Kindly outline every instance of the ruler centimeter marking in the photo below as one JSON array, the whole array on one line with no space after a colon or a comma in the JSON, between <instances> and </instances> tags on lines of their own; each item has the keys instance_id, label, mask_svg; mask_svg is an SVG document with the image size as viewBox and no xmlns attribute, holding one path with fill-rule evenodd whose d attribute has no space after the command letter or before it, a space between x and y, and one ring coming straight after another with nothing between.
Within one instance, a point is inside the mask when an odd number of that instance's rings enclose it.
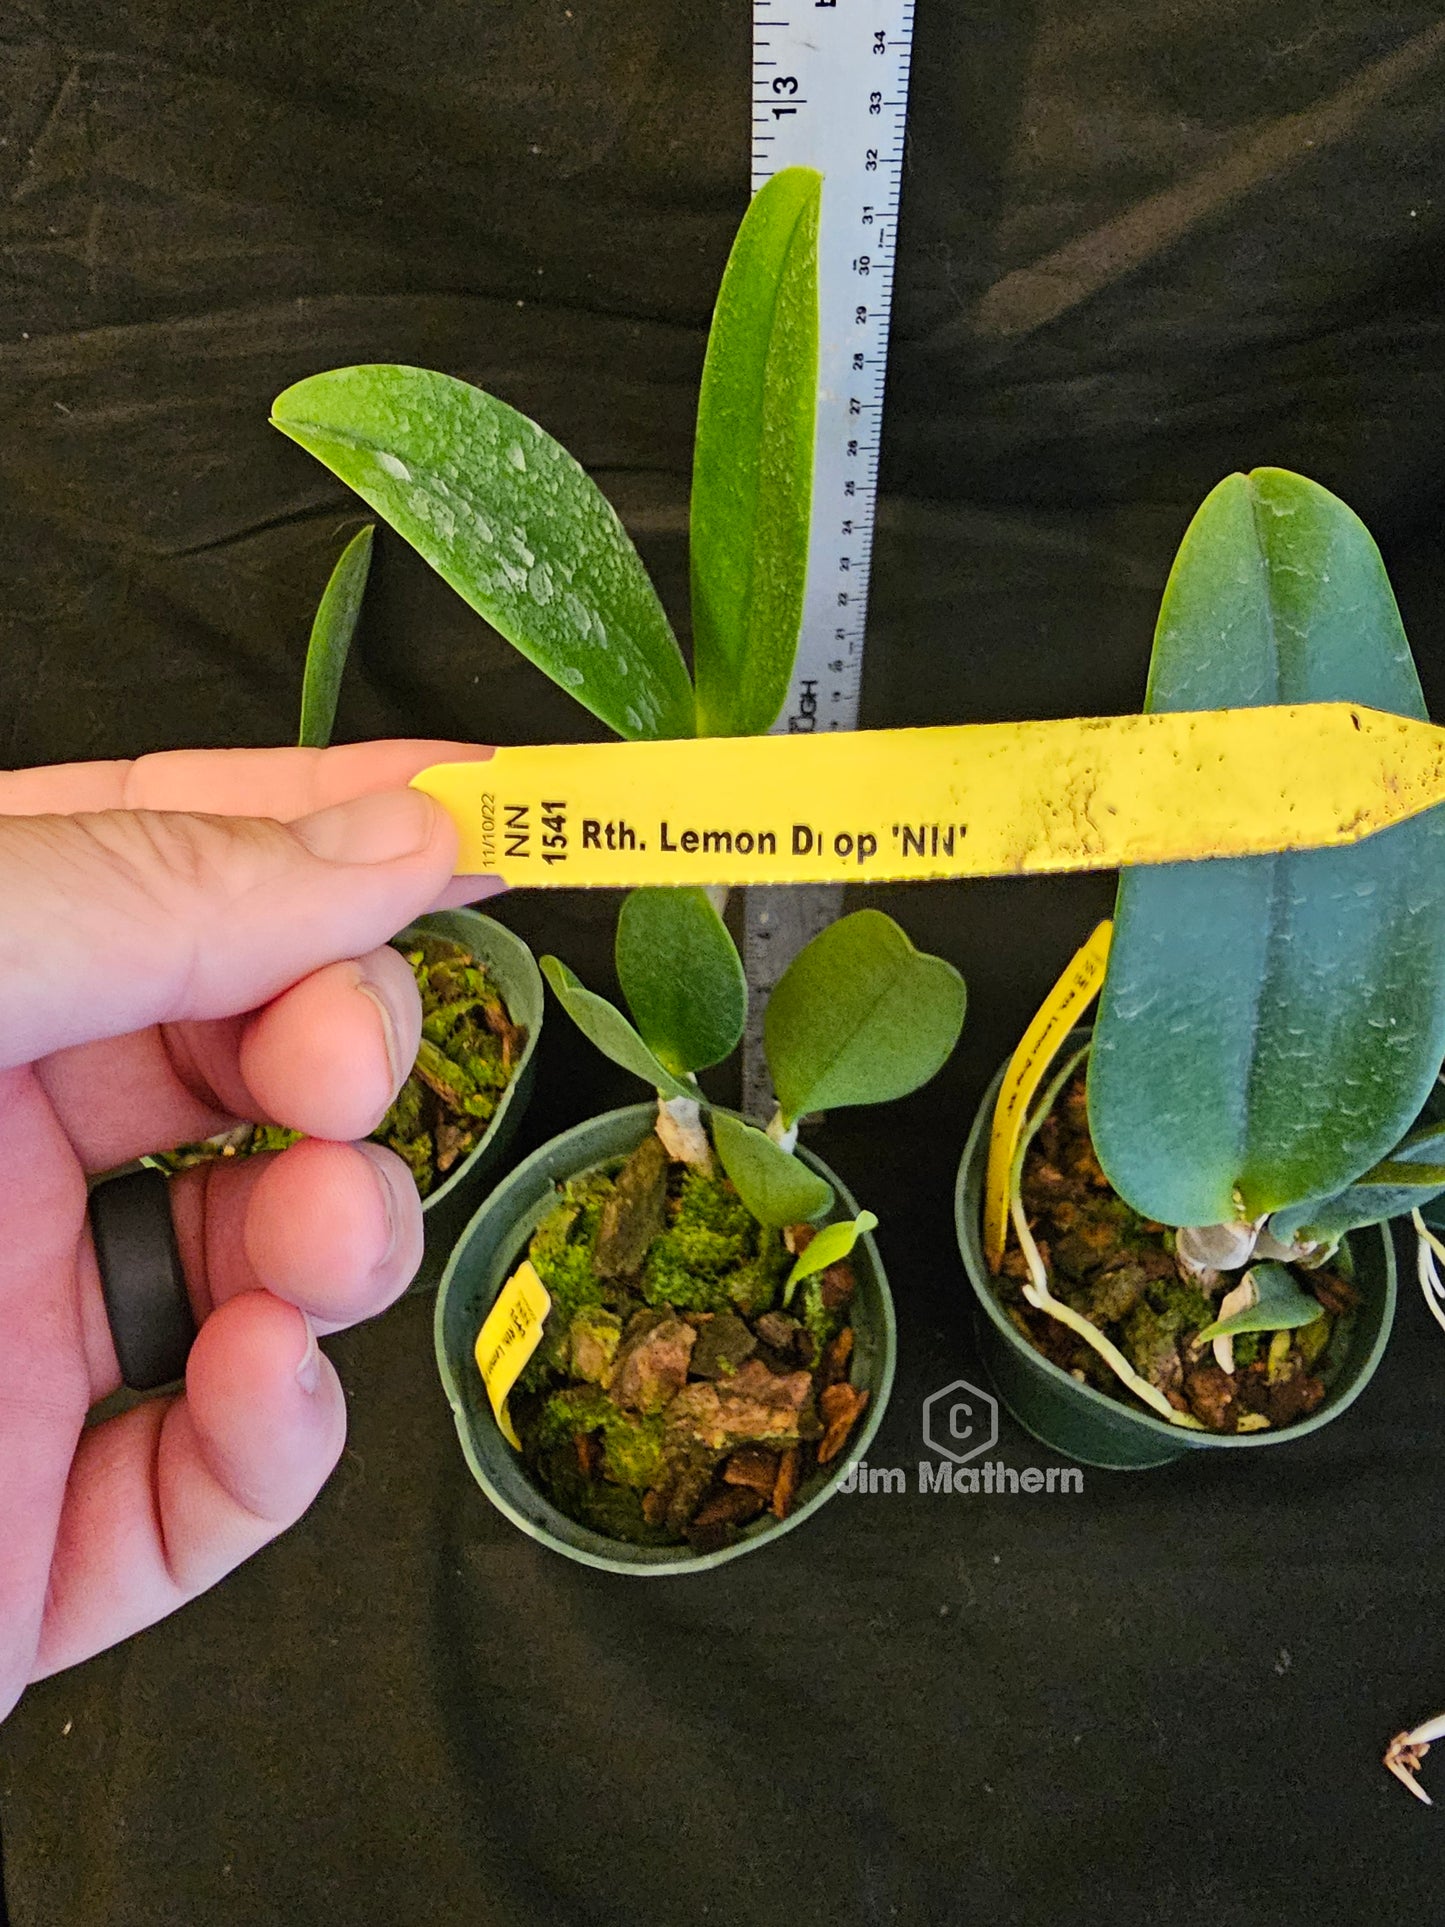
<instances>
[{"instance_id":1,"label":"ruler centimeter marking","mask_svg":"<svg viewBox=\"0 0 1445 1927\"><path fill-rule=\"evenodd\" d=\"M873 539L915 0L753 0L752 190L789 165L807 165L824 174L819 240L819 387L808 574L798 652L788 696L775 731L799 733L852 728L857 725ZM773 1104L762 1051L762 1024L768 994L798 950L842 911L841 886L751 889L745 893L743 955L750 993L743 1065L744 1110L762 1116Z\"/></svg>"}]
</instances>

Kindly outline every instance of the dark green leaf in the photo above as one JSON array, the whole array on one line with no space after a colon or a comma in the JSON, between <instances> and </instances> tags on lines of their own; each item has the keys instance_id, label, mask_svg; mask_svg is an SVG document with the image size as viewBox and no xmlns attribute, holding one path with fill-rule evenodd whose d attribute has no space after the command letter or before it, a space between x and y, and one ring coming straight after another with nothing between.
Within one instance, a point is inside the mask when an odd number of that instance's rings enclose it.
<instances>
[{"instance_id":1,"label":"dark green leaf","mask_svg":"<svg viewBox=\"0 0 1445 1927\"><path fill-rule=\"evenodd\" d=\"M615 952L619 982L641 1036L661 1062L679 1076L716 1064L731 1053L741 1037L747 1010L747 984L734 941L704 891L698 887L639 888L625 898L619 914Z\"/></svg>"},{"instance_id":2,"label":"dark green leaf","mask_svg":"<svg viewBox=\"0 0 1445 1927\"><path fill-rule=\"evenodd\" d=\"M818 370L817 238L822 178L807 168L788 168L775 175L755 196L736 238L716 303L699 398L690 519L694 651L699 735L741 735L767 732L786 699L801 621L809 536Z\"/></svg>"},{"instance_id":3,"label":"dark green leaf","mask_svg":"<svg viewBox=\"0 0 1445 1927\"><path fill-rule=\"evenodd\" d=\"M325 748L330 741L343 674L365 591L371 560L374 525L366 524L346 546L332 571L314 618L304 668L299 740L300 747Z\"/></svg>"},{"instance_id":4,"label":"dark green leaf","mask_svg":"<svg viewBox=\"0 0 1445 1927\"><path fill-rule=\"evenodd\" d=\"M1353 1230L1407 1214L1445 1192L1445 1124L1435 1122L1412 1131L1389 1156L1340 1193L1330 1198L1309 1200L1272 1215L1267 1228L1282 1241L1330 1242Z\"/></svg>"},{"instance_id":5,"label":"dark green leaf","mask_svg":"<svg viewBox=\"0 0 1445 1927\"><path fill-rule=\"evenodd\" d=\"M932 1077L952 1053L963 1023L966 995L962 977L947 961L918 952L898 925L879 911L863 909L832 924L798 954L770 996L765 1017L765 1048L772 1079L784 1117L790 1123L807 1112L843 1105L883 1102L909 1093Z\"/></svg>"},{"instance_id":6,"label":"dark green leaf","mask_svg":"<svg viewBox=\"0 0 1445 1927\"><path fill-rule=\"evenodd\" d=\"M539 958L541 971L566 1011L586 1037L607 1057L669 1097L697 1097L696 1089L681 1082L657 1060L625 1016L610 1001L586 989L571 970L553 955Z\"/></svg>"},{"instance_id":7,"label":"dark green leaf","mask_svg":"<svg viewBox=\"0 0 1445 1927\"><path fill-rule=\"evenodd\" d=\"M1245 1282L1253 1282L1256 1292L1256 1304L1226 1318L1217 1320L1197 1333L1200 1344L1218 1337L1260 1331L1294 1329L1313 1323L1323 1315L1323 1308L1318 1300L1300 1288L1285 1266L1270 1262L1253 1266L1245 1275Z\"/></svg>"},{"instance_id":8,"label":"dark green leaf","mask_svg":"<svg viewBox=\"0 0 1445 1927\"><path fill-rule=\"evenodd\" d=\"M320 373L287 389L274 403L273 424L326 464L408 540L459 594L536 665L620 735L629 739L691 736L694 729L692 693L678 646L643 565L611 506L577 462L533 421L480 389L438 373L397 365L371 365Z\"/></svg>"},{"instance_id":9,"label":"dark green leaf","mask_svg":"<svg viewBox=\"0 0 1445 1927\"><path fill-rule=\"evenodd\" d=\"M829 1184L780 1147L763 1132L723 1112L713 1112L711 1119L714 1145L723 1167L747 1209L763 1224L773 1226L812 1221L831 1207L834 1194Z\"/></svg>"},{"instance_id":10,"label":"dark green leaf","mask_svg":"<svg viewBox=\"0 0 1445 1927\"><path fill-rule=\"evenodd\" d=\"M1334 1195L1386 1155L1418 1112L1445 1051L1445 813L1438 809L1349 848L1131 870L1120 881L1115 931L1089 1073L1090 1118L1100 1159L1119 1192L1143 1214L1181 1225L1257 1217L1303 1200ZM1166 590L1155 642L1146 707L1167 711L1346 699L1421 718L1426 711L1380 555L1364 527L1345 505L1311 482L1275 469L1230 477L1208 497L1186 535Z\"/></svg>"}]
</instances>

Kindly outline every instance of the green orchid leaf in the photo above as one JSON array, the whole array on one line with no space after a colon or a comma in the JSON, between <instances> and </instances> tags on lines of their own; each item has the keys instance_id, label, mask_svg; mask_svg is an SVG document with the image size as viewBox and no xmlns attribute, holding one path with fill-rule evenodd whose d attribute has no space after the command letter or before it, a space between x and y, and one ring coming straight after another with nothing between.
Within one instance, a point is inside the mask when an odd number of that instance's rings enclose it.
<instances>
[{"instance_id":1,"label":"green orchid leaf","mask_svg":"<svg viewBox=\"0 0 1445 1927\"><path fill-rule=\"evenodd\" d=\"M398 365L368 365L320 373L288 388L274 403L272 423L329 467L405 537L453 588L531 661L621 736L629 739L691 736L694 732L692 692L679 648L646 571L611 505L577 462L535 422L485 392L442 374Z\"/></svg>"},{"instance_id":2,"label":"green orchid leaf","mask_svg":"<svg viewBox=\"0 0 1445 1927\"><path fill-rule=\"evenodd\" d=\"M1306 1201L1271 1216L1267 1229L1283 1242L1334 1243L1347 1232L1410 1213L1445 1192L1445 1124L1435 1122L1415 1129L1380 1163L1334 1197Z\"/></svg>"},{"instance_id":3,"label":"green orchid leaf","mask_svg":"<svg viewBox=\"0 0 1445 1927\"><path fill-rule=\"evenodd\" d=\"M1323 1315L1323 1308L1317 1299L1300 1288L1289 1271L1278 1263L1261 1263L1245 1273L1245 1280L1254 1284L1257 1300L1252 1306L1211 1324L1197 1334L1201 1344L1226 1335L1299 1328L1312 1323Z\"/></svg>"},{"instance_id":4,"label":"green orchid leaf","mask_svg":"<svg viewBox=\"0 0 1445 1927\"><path fill-rule=\"evenodd\" d=\"M1141 1214L1179 1225L1247 1219L1336 1194L1386 1156L1418 1113L1445 1052L1445 813L1439 808L1348 848L1142 868L1121 875L1113 940L1089 1072L1089 1117L1099 1158L1115 1187ZM1380 556L1366 529L1344 504L1315 484L1280 470L1232 476L1210 494L1188 530L1163 596L1145 707L1172 710L1347 700L1423 719L1422 695Z\"/></svg>"},{"instance_id":5,"label":"green orchid leaf","mask_svg":"<svg viewBox=\"0 0 1445 1927\"><path fill-rule=\"evenodd\" d=\"M951 1054L962 1027L967 993L961 976L947 961L918 952L898 925L879 911L861 910L829 926L797 955L771 994L765 1017L765 1049L775 1091L788 1124L807 1112L847 1105L889 1101L916 1089L936 1073Z\"/></svg>"},{"instance_id":6,"label":"green orchid leaf","mask_svg":"<svg viewBox=\"0 0 1445 1927\"><path fill-rule=\"evenodd\" d=\"M721 1111L711 1114L713 1142L721 1163L747 1209L763 1224L773 1226L808 1222L822 1215L834 1203L832 1187L758 1129Z\"/></svg>"},{"instance_id":7,"label":"green orchid leaf","mask_svg":"<svg viewBox=\"0 0 1445 1927\"><path fill-rule=\"evenodd\" d=\"M342 679L365 592L372 555L374 525L367 524L347 544L331 573L313 622L304 667L299 738L300 748L326 748L331 738Z\"/></svg>"},{"instance_id":8,"label":"green orchid leaf","mask_svg":"<svg viewBox=\"0 0 1445 1927\"><path fill-rule=\"evenodd\" d=\"M1364 1185L1445 1188L1445 1163L1413 1163L1406 1159L1391 1158L1372 1168L1360 1182Z\"/></svg>"},{"instance_id":9,"label":"green orchid leaf","mask_svg":"<svg viewBox=\"0 0 1445 1927\"><path fill-rule=\"evenodd\" d=\"M878 1220L871 1211L863 1210L855 1220L843 1220L823 1227L796 1260L785 1283L782 1302L790 1304L796 1286L807 1277L823 1270L847 1257L861 1236L877 1228Z\"/></svg>"},{"instance_id":10,"label":"green orchid leaf","mask_svg":"<svg viewBox=\"0 0 1445 1927\"><path fill-rule=\"evenodd\" d=\"M620 1010L605 998L586 989L572 971L555 956L547 955L539 960L541 971L571 1020L605 1056L669 1097L698 1097L697 1089L682 1082L660 1063Z\"/></svg>"},{"instance_id":11,"label":"green orchid leaf","mask_svg":"<svg viewBox=\"0 0 1445 1927\"><path fill-rule=\"evenodd\" d=\"M638 1030L649 1048L670 1071L681 1076L719 1062L733 1051L742 1035L747 1009L747 985L735 943L703 889L695 887L636 889L624 899L618 918L615 953L619 981Z\"/></svg>"},{"instance_id":12,"label":"green orchid leaf","mask_svg":"<svg viewBox=\"0 0 1445 1927\"><path fill-rule=\"evenodd\" d=\"M694 655L699 735L741 735L767 732L786 700L801 622L809 537L818 371L817 237L823 178L808 168L788 168L773 176L754 198L736 236L716 304L703 372L697 420L690 521Z\"/></svg>"}]
</instances>

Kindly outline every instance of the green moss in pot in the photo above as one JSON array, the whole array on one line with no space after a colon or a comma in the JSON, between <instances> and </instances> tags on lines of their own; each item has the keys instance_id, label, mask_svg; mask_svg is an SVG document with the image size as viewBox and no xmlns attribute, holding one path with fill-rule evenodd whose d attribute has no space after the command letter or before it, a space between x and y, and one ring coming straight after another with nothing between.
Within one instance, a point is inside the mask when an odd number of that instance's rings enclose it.
<instances>
[{"instance_id":1,"label":"green moss in pot","mask_svg":"<svg viewBox=\"0 0 1445 1927\"><path fill-rule=\"evenodd\" d=\"M892 1374L893 1312L871 1232L877 1222L818 1160L795 1148L798 1120L809 1111L900 1096L930 1078L951 1052L963 1019L964 984L948 963L918 953L890 918L864 910L833 924L800 953L771 995L764 1036L779 1107L765 1129L710 1104L696 1077L736 1048L746 1019L746 984L732 939L703 890L634 891L620 915L616 964L631 1016L586 988L554 957L541 965L560 1002L596 1046L657 1090L657 1104L582 1125L531 1158L472 1221L445 1278L435 1317L439 1365L468 1461L487 1495L528 1532L583 1561L630 1573L696 1570L764 1543L821 1503L863 1451L879 1419ZM508 1402L522 1450L511 1448L493 1417L472 1352L481 1323L498 1290L529 1258L552 1298L540 1341Z\"/></svg>"},{"instance_id":2,"label":"green moss in pot","mask_svg":"<svg viewBox=\"0 0 1445 1927\"><path fill-rule=\"evenodd\" d=\"M1082 1252L1101 1223L1109 1228L1094 1267L1066 1247L1067 1276L1039 1218L1034 1249L1045 1257L1051 1293L1078 1316L1097 1316L1099 1335L1116 1347L1132 1372L1151 1371L1188 1409L1187 1386L1234 1429L1190 1428L1137 1395L1078 1331L1030 1305L1023 1294L1030 1270L1017 1237L1011 1239L1000 1278L987 1263L982 1232L983 1199L994 1109L1007 1067L1000 1068L977 1115L958 1174L954 1211L960 1247L977 1299L980 1349L1007 1409L1034 1437L1070 1457L1103 1469L1140 1469L1167 1464L1195 1450L1253 1448L1299 1437L1333 1420L1364 1390L1379 1363L1393 1323L1397 1286L1393 1242L1384 1224L1349 1234L1313 1281L1305 1268L1295 1272L1295 1311L1309 1317L1303 1328L1260 1329L1234 1338L1231 1374L1221 1371L1210 1344L1195 1343L1215 1299L1178 1275L1165 1227L1143 1220L1086 1171L1091 1157L1074 1155L1081 1115L1079 1083L1089 1032L1070 1037L1053 1076L1025 1126L1016 1190L1021 1207L1071 1202L1072 1191L1089 1201ZM1038 1138L1058 1154L1058 1128L1064 1125L1066 1174L1049 1164ZM1038 1186L1030 1182L1036 1157L1047 1164Z\"/></svg>"}]
</instances>

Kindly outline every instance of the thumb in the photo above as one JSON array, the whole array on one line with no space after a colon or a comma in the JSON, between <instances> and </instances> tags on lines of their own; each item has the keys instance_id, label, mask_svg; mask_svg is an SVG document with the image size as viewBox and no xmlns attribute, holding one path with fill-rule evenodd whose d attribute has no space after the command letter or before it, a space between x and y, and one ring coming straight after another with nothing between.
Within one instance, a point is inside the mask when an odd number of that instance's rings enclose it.
<instances>
[{"instance_id":1,"label":"thumb","mask_svg":"<svg viewBox=\"0 0 1445 1927\"><path fill-rule=\"evenodd\" d=\"M452 873L457 835L448 815L419 790L404 789L367 795L288 824L266 819L139 811L0 819L0 1069L34 1060L61 1047L135 1031L157 1022L233 1016L257 1007L323 965L369 952L438 899Z\"/></svg>"}]
</instances>

